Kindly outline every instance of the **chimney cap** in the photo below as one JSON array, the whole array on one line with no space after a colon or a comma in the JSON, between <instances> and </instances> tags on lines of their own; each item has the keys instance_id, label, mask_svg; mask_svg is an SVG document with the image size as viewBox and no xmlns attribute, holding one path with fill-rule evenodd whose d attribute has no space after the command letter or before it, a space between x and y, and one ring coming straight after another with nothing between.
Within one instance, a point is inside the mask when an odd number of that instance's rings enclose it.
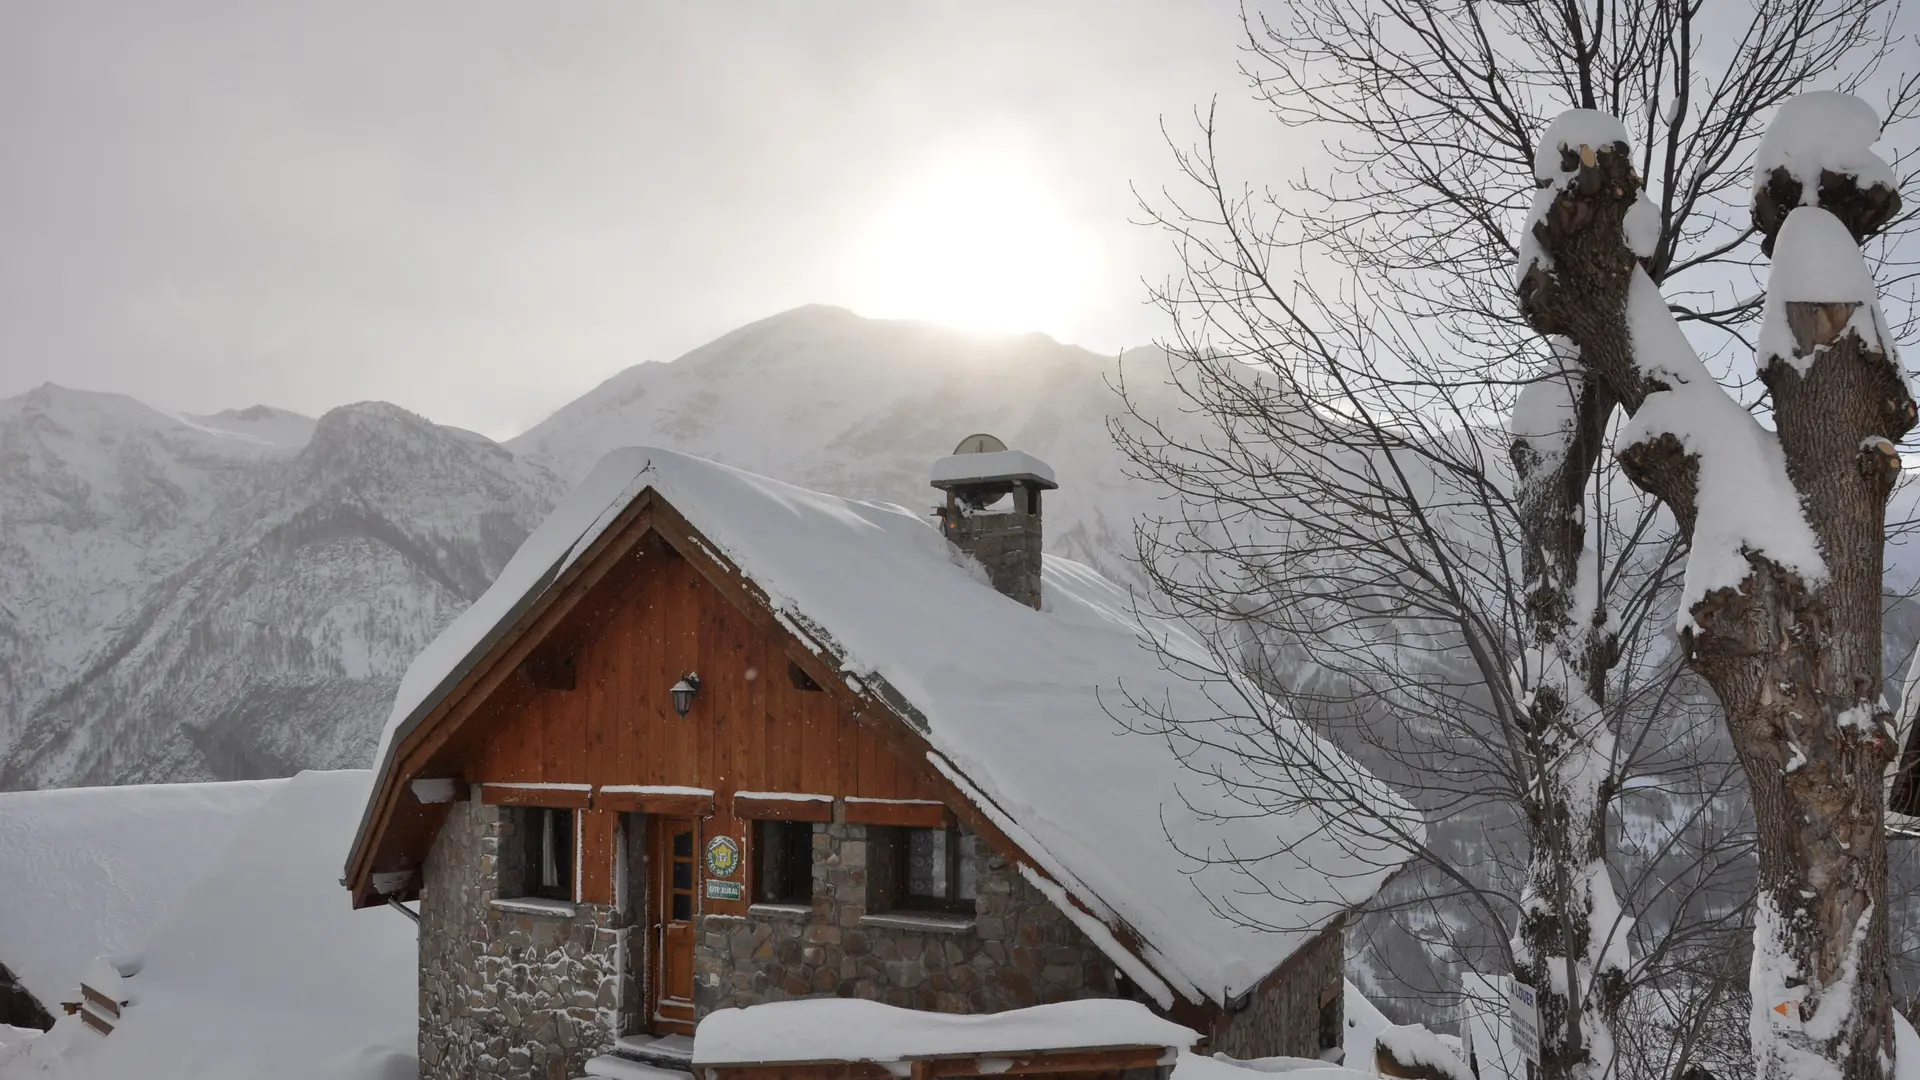
<instances>
[{"instance_id":1,"label":"chimney cap","mask_svg":"<svg viewBox=\"0 0 1920 1080\"><path fill-rule=\"evenodd\" d=\"M1015 450L1003 450L995 452L954 454L937 460L932 464L930 482L933 487L948 491L990 484L1008 485L1022 481L1042 490L1058 488L1052 469L1048 464L1027 452Z\"/></svg>"}]
</instances>

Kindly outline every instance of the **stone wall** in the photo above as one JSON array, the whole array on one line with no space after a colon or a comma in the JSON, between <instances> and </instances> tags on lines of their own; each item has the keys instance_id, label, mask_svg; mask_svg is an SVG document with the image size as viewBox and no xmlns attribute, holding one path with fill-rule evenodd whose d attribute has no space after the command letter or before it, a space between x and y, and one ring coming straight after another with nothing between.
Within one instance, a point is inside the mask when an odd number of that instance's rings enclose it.
<instances>
[{"instance_id":1,"label":"stone wall","mask_svg":"<svg viewBox=\"0 0 1920 1080\"><path fill-rule=\"evenodd\" d=\"M1254 992L1244 1007L1233 1013L1214 1038L1211 1050L1241 1059L1279 1055L1308 1058L1319 1058L1326 1050L1340 1046L1344 1031L1344 919L1327 929L1288 960L1286 964Z\"/></svg>"},{"instance_id":2,"label":"stone wall","mask_svg":"<svg viewBox=\"0 0 1920 1080\"><path fill-rule=\"evenodd\" d=\"M835 824L814 826L813 906L786 910L756 904L748 916L705 916L695 951L696 1006L700 1016L718 1008L821 995L864 998L910 1008L957 1013L994 1012L1038 1003L1114 995L1113 965L1071 922L978 837L962 836L978 866L973 917L917 917L877 912L871 898L867 827Z\"/></svg>"},{"instance_id":3,"label":"stone wall","mask_svg":"<svg viewBox=\"0 0 1920 1080\"><path fill-rule=\"evenodd\" d=\"M696 1012L811 996L858 997L921 1010L978 1013L1117 993L1113 965L1061 912L977 837L963 836L977 867L973 916L926 916L882 911L873 894L868 828L855 825L814 825L811 907L753 906L746 917L707 915L700 920L694 954ZM613 907L581 903L565 910L519 911L509 895L523 872L513 809L462 801L452 806L425 866L420 925L420 1070L423 1080L537 1077L559 1080L582 1075L586 1059L609 1050L615 1033L639 1029L638 948L630 965L623 954L639 932ZM1334 1037L1341 1029L1342 927L1336 925L1300 951L1221 1026L1211 1049L1237 1057L1320 1056L1323 1004L1331 1000Z\"/></svg>"},{"instance_id":4,"label":"stone wall","mask_svg":"<svg viewBox=\"0 0 1920 1080\"><path fill-rule=\"evenodd\" d=\"M1039 608L1041 604L1042 574L1042 521L1040 515L1016 510L1001 512L960 512L944 515L944 531L949 540L972 557L985 569L994 589L1030 607ZM1014 496L1016 503L1021 497L1017 491Z\"/></svg>"},{"instance_id":5,"label":"stone wall","mask_svg":"<svg viewBox=\"0 0 1920 1080\"><path fill-rule=\"evenodd\" d=\"M553 911L529 912L496 907L495 900L511 899L512 883L522 880L522 853L512 808L462 802L453 804L426 863L421 901L419 1010L421 1078L428 1080L537 1077L560 1080L582 1075L586 1059L607 1051L625 1019L621 1010L639 997L622 985L625 920L607 905L574 904L572 916Z\"/></svg>"}]
</instances>

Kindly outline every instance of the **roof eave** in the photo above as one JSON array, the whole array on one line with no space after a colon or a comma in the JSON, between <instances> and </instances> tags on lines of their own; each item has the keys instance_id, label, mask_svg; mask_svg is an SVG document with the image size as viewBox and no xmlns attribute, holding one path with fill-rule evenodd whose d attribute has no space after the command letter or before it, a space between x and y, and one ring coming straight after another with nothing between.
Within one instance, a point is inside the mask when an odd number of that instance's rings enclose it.
<instances>
[{"instance_id":1,"label":"roof eave","mask_svg":"<svg viewBox=\"0 0 1920 1080\"><path fill-rule=\"evenodd\" d=\"M631 526L634 517L652 506L656 494L650 484L634 494L601 529L587 551L577 554L578 538L535 581L509 610L396 728L380 761L376 763L374 783L350 848L344 878L356 909L386 902L371 886L371 869L386 818L390 817L399 787L394 774L398 764L412 748L425 720L457 698L456 692L472 675L493 664L529 630L554 599L605 555L607 545Z\"/></svg>"}]
</instances>

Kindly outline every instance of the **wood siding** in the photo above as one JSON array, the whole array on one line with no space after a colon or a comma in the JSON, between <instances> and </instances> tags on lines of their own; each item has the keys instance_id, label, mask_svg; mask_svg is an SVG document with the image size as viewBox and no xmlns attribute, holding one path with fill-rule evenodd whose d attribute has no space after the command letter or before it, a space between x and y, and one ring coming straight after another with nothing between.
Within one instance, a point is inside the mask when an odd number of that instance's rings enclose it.
<instances>
[{"instance_id":1,"label":"wood siding","mask_svg":"<svg viewBox=\"0 0 1920 1080\"><path fill-rule=\"evenodd\" d=\"M573 657L574 689L542 689L534 679L517 676L488 702L444 759L471 784L588 784L598 788L658 785L712 789L714 796L702 836L734 835L751 856L751 831L744 822L756 800L735 801L733 793L797 793L885 800L939 800L939 791L922 778L923 767L902 760L845 711L834 694L800 689L789 676L784 641L760 628L685 560L661 545L643 545L581 602L541 651ZM636 797L607 793L583 815L582 900L611 902L611 827L600 819ZM688 672L698 673L701 689L687 717L674 714L668 689ZM516 801L539 796L541 788L484 788L487 793L513 789ZM707 903L708 911L733 910L733 903Z\"/></svg>"}]
</instances>

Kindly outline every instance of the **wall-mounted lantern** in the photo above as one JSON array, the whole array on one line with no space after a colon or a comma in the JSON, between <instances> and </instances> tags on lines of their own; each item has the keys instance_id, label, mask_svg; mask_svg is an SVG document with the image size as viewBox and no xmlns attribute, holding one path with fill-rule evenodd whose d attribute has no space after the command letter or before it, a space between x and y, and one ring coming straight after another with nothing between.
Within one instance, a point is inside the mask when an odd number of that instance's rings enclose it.
<instances>
[{"instance_id":1,"label":"wall-mounted lantern","mask_svg":"<svg viewBox=\"0 0 1920 1080\"><path fill-rule=\"evenodd\" d=\"M686 717L700 688L700 681L696 673L686 673L670 690L673 706L679 717Z\"/></svg>"}]
</instances>

